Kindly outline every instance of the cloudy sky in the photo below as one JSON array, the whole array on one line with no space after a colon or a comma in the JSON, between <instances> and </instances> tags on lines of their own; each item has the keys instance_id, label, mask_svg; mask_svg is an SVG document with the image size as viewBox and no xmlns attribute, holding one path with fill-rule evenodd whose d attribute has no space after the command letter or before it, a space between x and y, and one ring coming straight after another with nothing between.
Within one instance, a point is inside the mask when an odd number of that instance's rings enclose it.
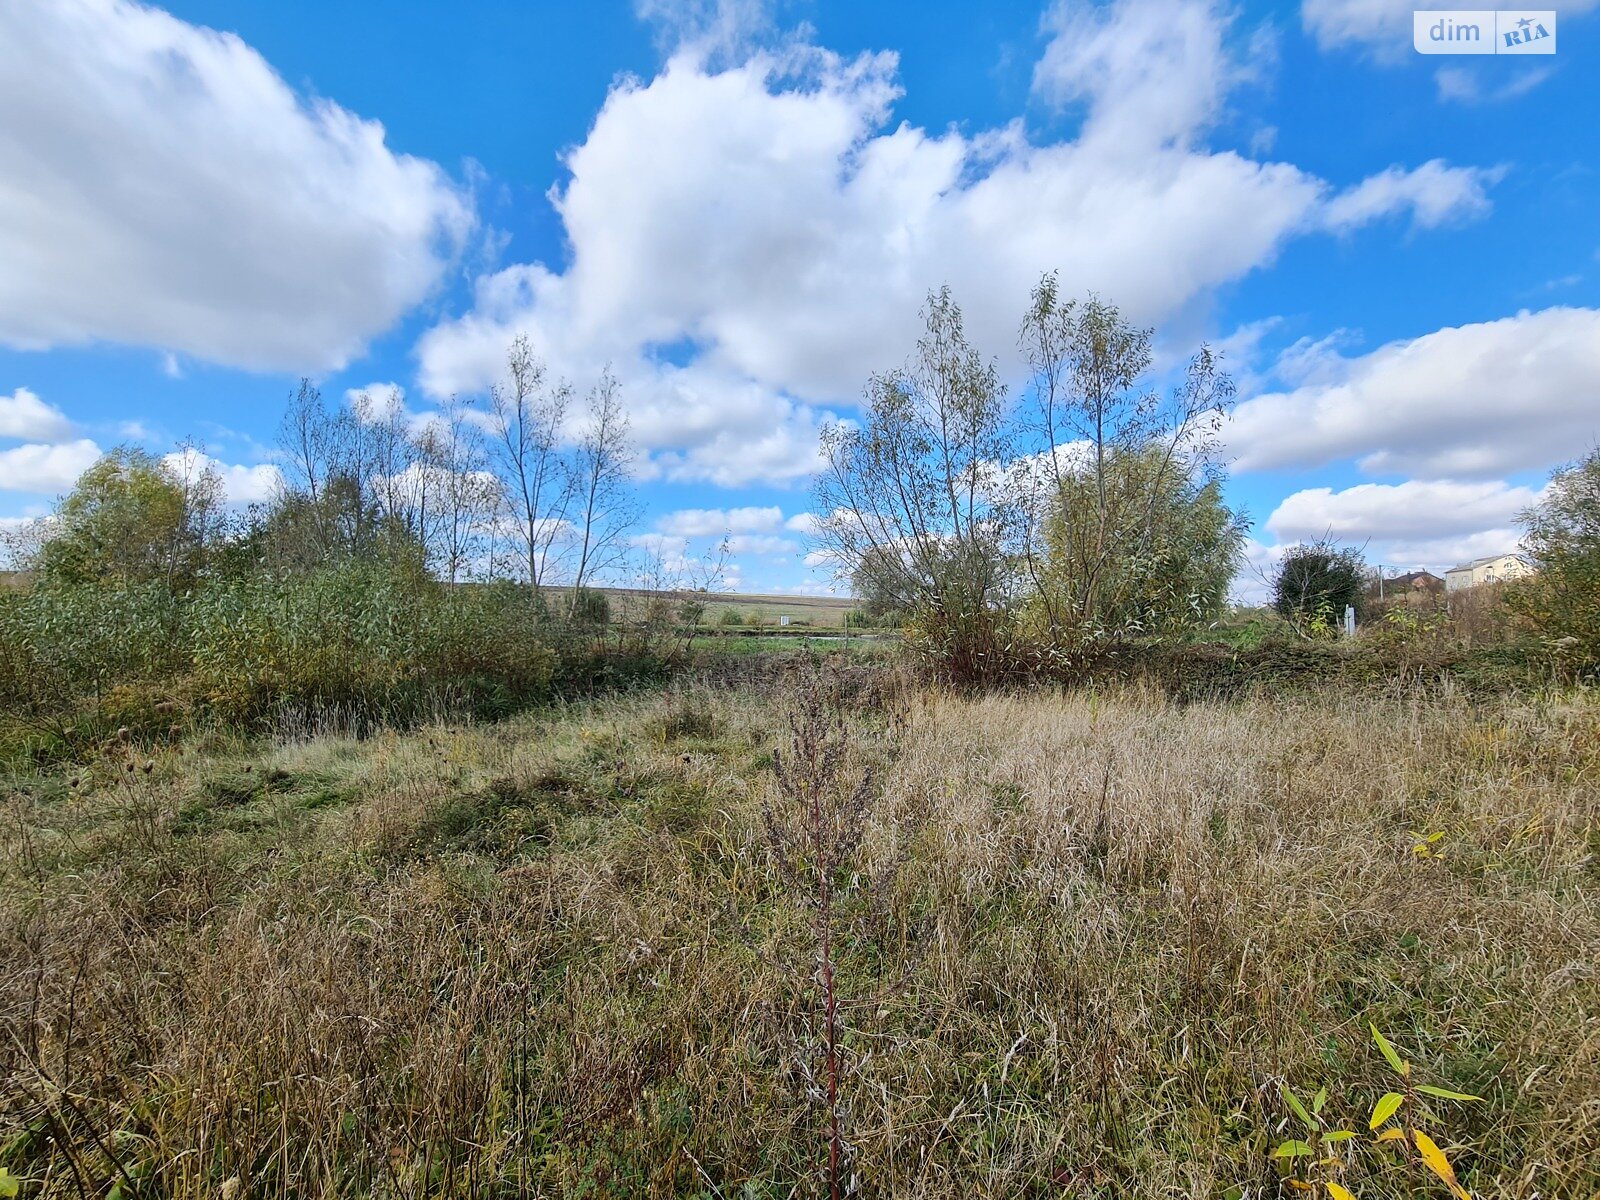
<instances>
[{"instance_id":1,"label":"cloudy sky","mask_svg":"<svg viewBox=\"0 0 1600 1200\"><path fill-rule=\"evenodd\" d=\"M1180 0L975 4L663 0L575 5L503 0L174 0L164 8L116 0L6 0L0 7L0 521L42 512L103 449L130 440L164 452L191 438L216 460L235 501L263 498L275 483L272 445L284 401L302 375L336 398L376 383L399 389L412 412L485 392L519 332L582 391L609 364L619 377L641 453L646 535L663 548L697 550L730 533L742 590L812 592L833 585L806 561L804 534L819 426L852 414L868 374L898 365L916 340L918 303L930 288L950 283L978 342L1017 384L1016 328L1031 282L1054 269L1069 293L1098 293L1157 330L1167 365L1206 340L1223 348L1242 400L1226 433L1231 498L1253 518L1252 556L1329 531L1399 570L1511 548L1514 518L1560 464L1600 438L1600 2L1562 5L1555 56L1423 57L1411 50L1411 5L1381 0L1305 0L1301 7Z\"/></svg>"}]
</instances>

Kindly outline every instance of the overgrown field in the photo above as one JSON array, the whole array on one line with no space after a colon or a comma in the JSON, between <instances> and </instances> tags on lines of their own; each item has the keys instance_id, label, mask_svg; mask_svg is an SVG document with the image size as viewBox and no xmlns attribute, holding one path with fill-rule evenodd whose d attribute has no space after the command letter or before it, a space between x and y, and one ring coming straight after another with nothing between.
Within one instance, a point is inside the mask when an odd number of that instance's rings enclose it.
<instances>
[{"instance_id":1,"label":"overgrown field","mask_svg":"<svg viewBox=\"0 0 1600 1200\"><path fill-rule=\"evenodd\" d=\"M1373 1023L1414 1066L1408 1082L1483 1097L1471 1102L1411 1095L1403 1114L1445 1148L1465 1185L1480 1197L1594 1197L1600 1185L1600 706L1593 694L1471 702L1451 694L1343 692L1178 705L1141 690L953 698L844 661L726 687L693 686L528 713L494 725L264 745L217 735L167 747L111 738L91 763L8 780L0 880L0 1162L30 1196L803 1196L828 1194L830 1076L821 977L834 972L839 1173L864 1196L1270 1197L1295 1193L1274 1147L1306 1135L1287 1098L1327 1091L1317 1122L1361 1135L1333 1142L1313 1177L1367 1197L1448 1196L1445 1184L1367 1131L1374 1101L1398 1084L1371 1037ZM822 919L811 838L814 813L827 817L838 862ZM843 726L804 726L796 747L787 717L808 687Z\"/></svg>"}]
</instances>

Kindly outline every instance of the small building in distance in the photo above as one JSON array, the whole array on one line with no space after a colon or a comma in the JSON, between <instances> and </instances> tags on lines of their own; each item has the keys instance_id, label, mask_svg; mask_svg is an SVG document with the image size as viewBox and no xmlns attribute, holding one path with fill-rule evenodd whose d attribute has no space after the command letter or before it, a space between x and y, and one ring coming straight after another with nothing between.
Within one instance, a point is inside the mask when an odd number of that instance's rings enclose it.
<instances>
[{"instance_id":1,"label":"small building in distance","mask_svg":"<svg viewBox=\"0 0 1600 1200\"><path fill-rule=\"evenodd\" d=\"M1440 577L1426 570L1418 570L1395 576L1383 578L1379 587L1374 589L1383 599L1400 599L1415 603L1423 603L1443 593L1447 582Z\"/></svg>"},{"instance_id":2,"label":"small building in distance","mask_svg":"<svg viewBox=\"0 0 1600 1200\"><path fill-rule=\"evenodd\" d=\"M1485 584L1495 583L1530 575L1535 569L1532 563L1520 554L1506 553L1472 560L1449 569L1446 574L1445 585L1447 591L1454 592Z\"/></svg>"}]
</instances>

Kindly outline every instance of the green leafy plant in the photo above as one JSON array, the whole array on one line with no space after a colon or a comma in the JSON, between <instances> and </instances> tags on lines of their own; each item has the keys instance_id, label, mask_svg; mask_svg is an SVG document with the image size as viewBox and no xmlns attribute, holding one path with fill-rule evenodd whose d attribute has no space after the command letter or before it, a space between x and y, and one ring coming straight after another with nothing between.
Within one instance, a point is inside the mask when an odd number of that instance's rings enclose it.
<instances>
[{"instance_id":1,"label":"green leafy plant","mask_svg":"<svg viewBox=\"0 0 1600 1200\"><path fill-rule=\"evenodd\" d=\"M1437 861L1445 857L1447 848L1441 844L1446 832L1441 830L1430 833L1413 831L1410 836L1415 840L1411 851L1420 859Z\"/></svg>"},{"instance_id":2,"label":"green leafy plant","mask_svg":"<svg viewBox=\"0 0 1600 1200\"><path fill-rule=\"evenodd\" d=\"M1352 1194L1330 1174L1342 1166L1341 1160L1333 1153L1333 1148L1356 1138L1354 1130L1330 1127L1323 1114L1329 1097L1327 1087L1319 1087L1308 1106L1285 1084L1281 1090L1284 1100L1305 1129L1305 1137L1285 1139L1272 1152L1273 1157L1290 1165L1296 1173L1288 1182L1297 1190L1323 1194L1335 1200L1353 1200Z\"/></svg>"},{"instance_id":3,"label":"green leafy plant","mask_svg":"<svg viewBox=\"0 0 1600 1200\"><path fill-rule=\"evenodd\" d=\"M1480 1102L1481 1097L1413 1081L1412 1067L1375 1026L1369 1023L1374 1042L1390 1069L1401 1079L1400 1089L1383 1093L1373 1105L1368 1122L1375 1148L1401 1144L1409 1162L1420 1162L1431 1174L1446 1185L1456 1200L1473 1200L1468 1190L1460 1183L1446 1153L1431 1135L1417 1126L1416 1116L1423 1108L1425 1098L1462 1102ZM1284 1101L1304 1129L1304 1136L1286 1138L1273 1149L1270 1156L1288 1166L1291 1173L1285 1182L1291 1189L1331 1200L1355 1200L1353 1192L1334 1176L1347 1165L1335 1152L1335 1147L1357 1140L1357 1132L1331 1125L1324 1113L1329 1099L1327 1087L1320 1087L1307 1105L1286 1084L1281 1090Z\"/></svg>"},{"instance_id":4,"label":"green leafy plant","mask_svg":"<svg viewBox=\"0 0 1600 1200\"><path fill-rule=\"evenodd\" d=\"M1461 1102L1482 1101L1480 1097L1413 1081L1411 1064L1403 1059L1375 1025L1370 1024L1373 1039L1388 1065L1401 1081L1401 1090L1387 1092L1375 1103L1369 1122L1377 1144L1398 1142L1405 1146L1408 1154L1413 1150L1425 1167L1445 1184L1458 1200L1471 1200L1471 1195L1460 1183L1445 1152L1430 1135L1415 1126L1414 1115L1422 1105L1419 1096Z\"/></svg>"}]
</instances>

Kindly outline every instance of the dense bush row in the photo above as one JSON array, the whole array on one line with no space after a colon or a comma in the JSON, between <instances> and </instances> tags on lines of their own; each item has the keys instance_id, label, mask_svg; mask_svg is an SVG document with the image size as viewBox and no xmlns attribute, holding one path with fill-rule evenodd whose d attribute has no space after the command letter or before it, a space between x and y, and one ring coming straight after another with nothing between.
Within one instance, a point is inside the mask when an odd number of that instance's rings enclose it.
<instances>
[{"instance_id":1,"label":"dense bush row","mask_svg":"<svg viewBox=\"0 0 1600 1200\"><path fill-rule=\"evenodd\" d=\"M0 707L12 714L13 734L51 729L91 737L122 725L153 736L194 715L247 726L271 725L286 718L354 724L411 720L445 711L494 716L565 690L660 668L655 639L647 626L552 618L527 588L507 583L448 586L375 562L355 560L297 573L260 572L204 579L180 593L154 581L45 587L0 594Z\"/></svg>"}]
</instances>

